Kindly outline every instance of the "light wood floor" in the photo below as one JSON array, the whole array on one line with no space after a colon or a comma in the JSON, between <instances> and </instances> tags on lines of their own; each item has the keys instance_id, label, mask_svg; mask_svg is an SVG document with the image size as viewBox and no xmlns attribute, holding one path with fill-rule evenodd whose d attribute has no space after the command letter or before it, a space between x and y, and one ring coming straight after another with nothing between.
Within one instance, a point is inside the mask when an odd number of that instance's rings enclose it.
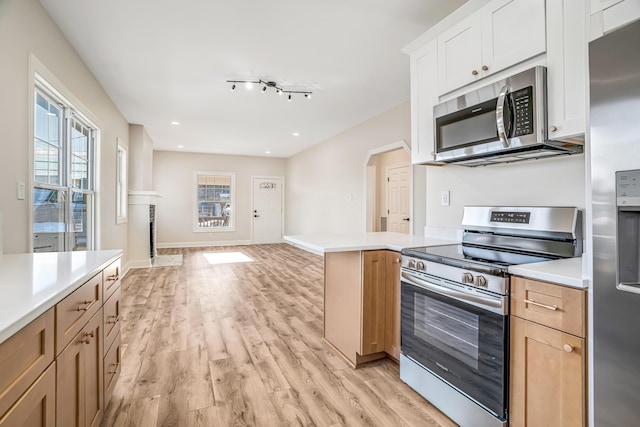
<instances>
[{"instance_id":1,"label":"light wood floor","mask_svg":"<svg viewBox=\"0 0 640 427\"><path fill-rule=\"evenodd\" d=\"M401 381L397 364L387 360L354 370L322 340L323 298L323 258L284 244L193 249L163 250L164 254L183 253L183 266L131 270L122 281L122 336L123 348L122 371L103 421L102 426L339 426L455 426L452 422ZM254 262L209 265L204 254L216 252L242 252Z\"/></svg>"}]
</instances>

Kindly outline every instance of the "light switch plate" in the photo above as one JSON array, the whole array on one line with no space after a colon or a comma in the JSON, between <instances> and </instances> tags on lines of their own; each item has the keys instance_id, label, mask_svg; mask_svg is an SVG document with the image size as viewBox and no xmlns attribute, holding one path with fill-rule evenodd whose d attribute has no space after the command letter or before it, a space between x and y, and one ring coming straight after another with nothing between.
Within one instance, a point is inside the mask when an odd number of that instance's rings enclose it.
<instances>
[{"instance_id":1,"label":"light switch plate","mask_svg":"<svg viewBox=\"0 0 640 427\"><path fill-rule=\"evenodd\" d=\"M18 181L17 184L17 199L20 200L24 200L25 198L25 182L23 181Z\"/></svg>"},{"instance_id":2,"label":"light switch plate","mask_svg":"<svg viewBox=\"0 0 640 427\"><path fill-rule=\"evenodd\" d=\"M444 206L449 206L450 204L450 191L448 190L443 190L441 193L441 205Z\"/></svg>"}]
</instances>

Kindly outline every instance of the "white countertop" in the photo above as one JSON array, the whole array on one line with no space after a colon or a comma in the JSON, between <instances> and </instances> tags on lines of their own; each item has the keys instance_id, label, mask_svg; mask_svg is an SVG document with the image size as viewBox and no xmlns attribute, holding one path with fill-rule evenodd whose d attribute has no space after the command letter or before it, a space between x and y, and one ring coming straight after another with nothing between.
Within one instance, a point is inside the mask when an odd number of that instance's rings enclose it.
<instances>
[{"instance_id":1,"label":"white countertop","mask_svg":"<svg viewBox=\"0 0 640 427\"><path fill-rule=\"evenodd\" d=\"M104 250L102 251L88 251L22 254L6 254L0 257L0 344L53 306L101 270L122 255L122 250Z\"/></svg>"},{"instance_id":2,"label":"white countertop","mask_svg":"<svg viewBox=\"0 0 640 427\"><path fill-rule=\"evenodd\" d=\"M322 254L326 252L335 252L388 249L395 251L399 251L404 248L426 246L435 246L460 243L458 241L429 238L402 233L386 232L364 232L362 233L338 234L317 234L284 236L284 240L289 243L315 253Z\"/></svg>"},{"instance_id":3,"label":"white countertop","mask_svg":"<svg viewBox=\"0 0 640 427\"><path fill-rule=\"evenodd\" d=\"M588 279L583 276L582 257L564 259L527 264L510 266L508 270L511 274L549 282L577 288L588 288Z\"/></svg>"}]
</instances>

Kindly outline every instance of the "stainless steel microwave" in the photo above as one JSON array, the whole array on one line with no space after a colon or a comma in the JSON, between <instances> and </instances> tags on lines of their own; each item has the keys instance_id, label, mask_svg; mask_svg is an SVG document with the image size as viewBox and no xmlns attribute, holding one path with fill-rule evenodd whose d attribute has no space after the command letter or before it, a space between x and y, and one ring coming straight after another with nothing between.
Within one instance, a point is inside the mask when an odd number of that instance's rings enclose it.
<instances>
[{"instance_id":1,"label":"stainless steel microwave","mask_svg":"<svg viewBox=\"0 0 640 427\"><path fill-rule=\"evenodd\" d=\"M547 110L546 67L537 66L440 104L434 107L435 157L436 161L474 166L517 161L563 154L582 153L582 145L573 142L549 141L547 135Z\"/></svg>"}]
</instances>

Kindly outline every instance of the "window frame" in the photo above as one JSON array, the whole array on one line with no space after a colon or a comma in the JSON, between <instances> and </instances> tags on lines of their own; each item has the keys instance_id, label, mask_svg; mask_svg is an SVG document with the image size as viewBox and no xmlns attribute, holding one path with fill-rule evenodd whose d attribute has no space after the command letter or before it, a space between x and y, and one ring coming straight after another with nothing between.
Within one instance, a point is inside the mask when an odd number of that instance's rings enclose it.
<instances>
[{"instance_id":1,"label":"window frame","mask_svg":"<svg viewBox=\"0 0 640 427\"><path fill-rule=\"evenodd\" d=\"M194 232L202 233L203 232L208 233L231 232L235 231L237 205L236 207L236 172L210 171L194 171L193 185L192 222ZM231 210L229 218L229 225L225 226L211 227L201 227L199 224L199 205L200 201L198 195L198 178L201 176L222 176L230 178L230 194Z\"/></svg>"},{"instance_id":2,"label":"window frame","mask_svg":"<svg viewBox=\"0 0 640 427\"><path fill-rule=\"evenodd\" d=\"M35 252L35 237L38 233L34 231L35 219L34 196L37 189L60 191L65 199L64 204L64 219L63 244L62 251L74 251L76 232L74 228L74 194L83 194L89 196L90 202L85 205L84 212L86 216L84 223L86 230L86 239L80 250L94 250L98 248L98 181L99 165L98 161L100 128L94 122L81 112L76 102L72 102L34 68L45 70L34 57L30 57L32 61L33 79L30 94L32 113L30 123L30 181L29 252ZM59 145L58 184L36 181L36 151L35 147L36 137L35 129L37 121L36 113L38 96L42 96L51 104L55 105L61 112L58 125ZM87 152L86 150L87 168L86 185L81 184L79 188L73 186L72 171L72 157L74 153L72 127L75 122L88 130Z\"/></svg>"},{"instance_id":3,"label":"window frame","mask_svg":"<svg viewBox=\"0 0 640 427\"><path fill-rule=\"evenodd\" d=\"M117 137L116 158L116 224L120 224L127 223L128 219L128 155L127 148L122 143L121 139Z\"/></svg>"}]
</instances>

